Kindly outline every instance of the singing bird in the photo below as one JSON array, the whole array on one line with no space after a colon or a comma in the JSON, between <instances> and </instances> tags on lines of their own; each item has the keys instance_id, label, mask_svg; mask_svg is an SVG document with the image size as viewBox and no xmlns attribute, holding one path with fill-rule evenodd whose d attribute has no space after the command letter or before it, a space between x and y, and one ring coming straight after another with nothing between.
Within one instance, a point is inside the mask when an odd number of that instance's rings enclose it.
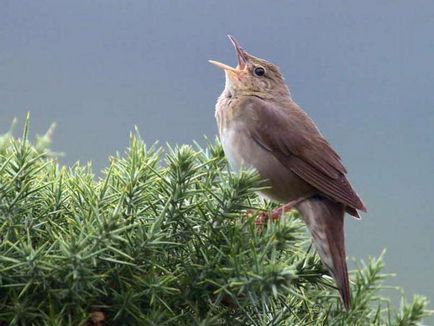
<instances>
[{"instance_id":1,"label":"singing bird","mask_svg":"<svg viewBox=\"0 0 434 326\"><path fill-rule=\"evenodd\" d=\"M261 196L285 204L273 213L277 216L293 207L299 211L311 234L315 245L322 261L335 280L345 309L350 310L350 291L346 261L344 238L344 216L345 212L359 219L358 210L366 212L365 206L346 178L346 171L339 156L322 135L312 119L293 101L290 92L278 67L270 62L251 55L242 48L235 38L228 36L235 48L238 62L235 68L213 60L208 61L224 70L226 80L224 90L217 100L215 113L221 142L230 165L234 170L243 167L256 169L260 176L268 181L268 188L262 191Z\"/></svg>"}]
</instances>

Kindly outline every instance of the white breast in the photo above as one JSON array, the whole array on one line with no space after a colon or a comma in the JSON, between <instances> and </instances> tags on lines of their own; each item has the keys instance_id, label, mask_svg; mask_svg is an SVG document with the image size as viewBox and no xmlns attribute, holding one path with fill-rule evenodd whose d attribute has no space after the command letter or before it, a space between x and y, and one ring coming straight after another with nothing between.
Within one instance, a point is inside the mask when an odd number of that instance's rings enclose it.
<instances>
[{"instance_id":1,"label":"white breast","mask_svg":"<svg viewBox=\"0 0 434 326\"><path fill-rule=\"evenodd\" d=\"M221 141L225 155L232 169L236 171L240 170L243 163L239 153L237 153L236 144L240 141L234 137L237 137L236 133L233 129L229 128L223 131L220 135Z\"/></svg>"}]
</instances>

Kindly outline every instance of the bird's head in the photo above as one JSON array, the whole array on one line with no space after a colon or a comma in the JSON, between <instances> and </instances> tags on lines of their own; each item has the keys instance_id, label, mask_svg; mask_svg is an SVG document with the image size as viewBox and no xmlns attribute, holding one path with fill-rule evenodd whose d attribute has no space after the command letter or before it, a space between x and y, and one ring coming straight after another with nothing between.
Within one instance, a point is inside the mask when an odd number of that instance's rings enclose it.
<instances>
[{"instance_id":1,"label":"bird's head","mask_svg":"<svg viewBox=\"0 0 434 326\"><path fill-rule=\"evenodd\" d=\"M266 98L278 95L289 96L289 91L280 72L279 68L275 65L263 59L258 58L246 52L235 38L230 35L227 35L235 48L238 61L238 64L235 68L213 60L208 61L220 68L224 69L226 77L226 91L233 95L253 95Z\"/></svg>"}]
</instances>

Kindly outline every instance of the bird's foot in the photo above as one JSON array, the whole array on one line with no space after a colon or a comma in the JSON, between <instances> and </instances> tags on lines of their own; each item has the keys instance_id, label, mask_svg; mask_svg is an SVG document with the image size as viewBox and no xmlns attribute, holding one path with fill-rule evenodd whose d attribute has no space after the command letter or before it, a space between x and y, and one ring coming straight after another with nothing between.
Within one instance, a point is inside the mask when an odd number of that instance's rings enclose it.
<instances>
[{"instance_id":1,"label":"bird's foot","mask_svg":"<svg viewBox=\"0 0 434 326\"><path fill-rule=\"evenodd\" d=\"M262 227L267 223L270 217L272 221L275 221L280 220L281 216L285 213L295 208L295 206L306 199L308 198L306 197L301 197L301 198L291 201L275 209L271 212L262 211L258 212L254 210L248 210L248 216L252 216L256 215L255 224Z\"/></svg>"},{"instance_id":2,"label":"bird's foot","mask_svg":"<svg viewBox=\"0 0 434 326\"><path fill-rule=\"evenodd\" d=\"M267 224L268 221L271 217L271 220L275 221L280 219L282 213L276 209L271 212L261 211L258 214L257 212L257 216L255 220L255 224L258 225L262 225L260 226Z\"/></svg>"},{"instance_id":3,"label":"bird's foot","mask_svg":"<svg viewBox=\"0 0 434 326\"><path fill-rule=\"evenodd\" d=\"M246 217L249 218L255 218L254 222L258 227L262 228L267 222L270 216L270 213L266 211L259 211L255 209L248 209L246 213Z\"/></svg>"},{"instance_id":4,"label":"bird's foot","mask_svg":"<svg viewBox=\"0 0 434 326\"><path fill-rule=\"evenodd\" d=\"M270 218L273 222L279 220L282 214L282 211L278 209L273 210L272 212L266 211L260 211L252 209L248 209L246 216L250 218L255 218L254 222L258 229L258 230L262 230L267 223Z\"/></svg>"}]
</instances>

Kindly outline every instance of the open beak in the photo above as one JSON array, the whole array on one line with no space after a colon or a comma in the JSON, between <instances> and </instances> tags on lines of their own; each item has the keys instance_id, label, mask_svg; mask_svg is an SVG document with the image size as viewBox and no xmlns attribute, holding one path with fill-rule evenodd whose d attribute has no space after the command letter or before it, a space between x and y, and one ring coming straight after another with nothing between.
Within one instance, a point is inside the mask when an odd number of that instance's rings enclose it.
<instances>
[{"instance_id":1,"label":"open beak","mask_svg":"<svg viewBox=\"0 0 434 326\"><path fill-rule=\"evenodd\" d=\"M242 48L239 43L233 36L229 35L228 36L236 51L237 55L238 63L237 67L234 68L220 62L212 60L209 60L209 62L226 71L238 72L243 70L246 68L248 60L245 52Z\"/></svg>"},{"instance_id":2,"label":"open beak","mask_svg":"<svg viewBox=\"0 0 434 326\"><path fill-rule=\"evenodd\" d=\"M238 64L238 69L243 70L246 66L248 61L245 52L239 43L233 36L229 35L228 36L235 49L237 54Z\"/></svg>"}]
</instances>

